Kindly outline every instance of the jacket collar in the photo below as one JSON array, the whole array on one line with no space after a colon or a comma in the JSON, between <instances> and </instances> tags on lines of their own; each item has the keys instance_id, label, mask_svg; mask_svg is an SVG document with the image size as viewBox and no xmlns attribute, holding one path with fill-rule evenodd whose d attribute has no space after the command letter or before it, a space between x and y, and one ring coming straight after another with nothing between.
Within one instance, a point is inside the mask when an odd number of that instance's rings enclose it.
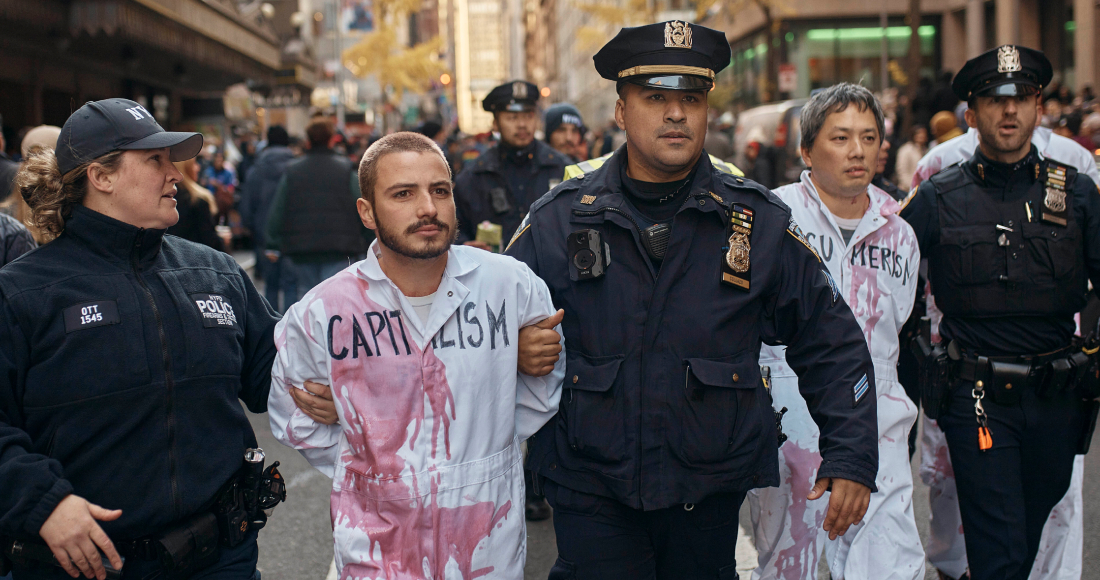
<instances>
[{"instance_id":1,"label":"jacket collar","mask_svg":"<svg viewBox=\"0 0 1100 580\"><path fill-rule=\"evenodd\" d=\"M154 262L159 253L165 230L139 228L97 212L80 205L76 205L66 223L63 235L73 238L83 243L97 253L114 262L131 265L135 259L139 265L145 266Z\"/></svg>"},{"instance_id":2,"label":"jacket collar","mask_svg":"<svg viewBox=\"0 0 1100 580\"><path fill-rule=\"evenodd\" d=\"M869 183L868 187L869 205L867 210L861 218L860 224L852 238L852 244L888 223L890 215L897 213L901 208L897 201L885 191ZM810 176L810 170L804 170L800 177L800 183L803 191L817 206L826 219L839 233L839 229L832 213L821 199L815 185Z\"/></svg>"},{"instance_id":3,"label":"jacket collar","mask_svg":"<svg viewBox=\"0 0 1100 580\"><path fill-rule=\"evenodd\" d=\"M1028 153L1021 161L1010 164L996 162L985 156L980 147L976 148L974 155L962 165L983 187L1004 187L1018 181L1030 184L1042 177L1041 167L1044 160L1033 142Z\"/></svg>"},{"instance_id":4,"label":"jacket collar","mask_svg":"<svg viewBox=\"0 0 1100 580\"><path fill-rule=\"evenodd\" d=\"M469 288L462 279L479 267L480 263L470 256L470 252L478 252L483 251L463 246L451 246L448 252L447 264L436 292L429 317L426 321L422 321L415 315L411 303L382 270L378 261L379 243L377 238L370 246L366 258L359 263L357 269L359 276L379 283L376 287L388 295L389 302L394 305L399 305L401 310L406 313L406 324L415 330L414 338L422 352L426 347L427 341L439 331L470 293Z\"/></svg>"},{"instance_id":5,"label":"jacket collar","mask_svg":"<svg viewBox=\"0 0 1100 580\"><path fill-rule=\"evenodd\" d=\"M571 208L572 212L597 212L612 208L622 210L626 201L622 183L619 177L622 164L627 161L627 145L623 144L597 171L587 174L585 183L580 187L572 202ZM715 178L712 174L717 171L713 166L705 150L700 157L694 179L690 186L686 207L695 207L704 211L722 211L721 219L725 219L724 213L728 206L728 201L712 194Z\"/></svg>"}]
</instances>

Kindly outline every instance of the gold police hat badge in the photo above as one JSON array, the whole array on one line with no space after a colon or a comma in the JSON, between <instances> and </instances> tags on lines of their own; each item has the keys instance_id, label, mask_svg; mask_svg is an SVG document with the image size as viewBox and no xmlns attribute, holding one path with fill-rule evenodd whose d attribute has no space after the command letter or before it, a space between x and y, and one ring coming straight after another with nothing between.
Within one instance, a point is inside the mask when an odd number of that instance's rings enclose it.
<instances>
[{"instance_id":1,"label":"gold police hat badge","mask_svg":"<svg viewBox=\"0 0 1100 580\"><path fill-rule=\"evenodd\" d=\"M1003 73L1018 72L1022 70L1019 53L1015 46L1010 45L1006 45L998 48L997 56L998 64L997 72L1003 74Z\"/></svg>"},{"instance_id":2,"label":"gold police hat badge","mask_svg":"<svg viewBox=\"0 0 1100 580\"><path fill-rule=\"evenodd\" d=\"M692 31L689 23L674 20L666 23L664 32L665 38L664 46L668 48L679 48L692 49Z\"/></svg>"}]
</instances>

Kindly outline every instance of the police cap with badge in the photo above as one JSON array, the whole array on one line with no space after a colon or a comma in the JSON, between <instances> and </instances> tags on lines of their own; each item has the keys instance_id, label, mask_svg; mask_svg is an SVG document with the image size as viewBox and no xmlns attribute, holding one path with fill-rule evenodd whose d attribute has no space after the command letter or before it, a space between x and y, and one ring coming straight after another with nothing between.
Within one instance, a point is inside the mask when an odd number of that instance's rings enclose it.
<instances>
[{"instance_id":1,"label":"police cap with badge","mask_svg":"<svg viewBox=\"0 0 1100 580\"><path fill-rule=\"evenodd\" d=\"M656 88L687 90L708 90L713 88L716 74L730 64L731 50L725 36L722 32L680 21L669 21L648 25L623 29L593 57L596 70L605 79Z\"/></svg>"},{"instance_id":2,"label":"police cap with badge","mask_svg":"<svg viewBox=\"0 0 1100 580\"><path fill-rule=\"evenodd\" d=\"M503 84L492 89L482 102L484 110L490 112L518 112L535 110L540 94L537 85L525 81L517 80Z\"/></svg>"},{"instance_id":3,"label":"police cap with badge","mask_svg":"<svg viewBox=\"0 0 1100 580\"><path fill-rule=\"evenodd\" d=\"M991 97L998 96L1024 96L1038 93L1050 83L1053 73L1051 64L1041 51L1021 46L1003 45L967 61L952 82L952 90L959 99L966 101L979 96Z\"/></svg>"}]
</instances>

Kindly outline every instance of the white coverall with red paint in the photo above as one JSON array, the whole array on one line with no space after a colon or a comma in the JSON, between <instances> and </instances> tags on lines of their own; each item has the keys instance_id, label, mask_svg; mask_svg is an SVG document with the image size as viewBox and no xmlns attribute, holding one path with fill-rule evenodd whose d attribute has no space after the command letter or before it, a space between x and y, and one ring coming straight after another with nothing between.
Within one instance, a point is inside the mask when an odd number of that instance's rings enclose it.
<instances>
[{"instance_id":1,"label":"white coverall with red paint","mask_svg":"<svg viewBox=\"0 0 1100 580\"><path fill-rule=\"evenodd\" d=\"M832 542L821 528L827 513L829 493L815 501L806 500L822 458L818 450L819 431L798 388L798 378L784 360L784 348L763 346L760 364L771 368L773 405L776 409L787 408L782 427L789 438L779 449L780 487L752 490L748 496L759 560L752 580L816 580L819 559L823 546L833 580L915 580L924 578L924 555L914 518L912 503L913 484L908 458L907 438L918 412L897 380L898 332L911 313L917 282L919 251L913 229L896 214L900 206L884 191L868 185L870 204L847 246L832 214L822 202L807 170L800 181L773 191L791 207L793 217L835 281L841 299L846 301L864 332L875 367L879 440L878 492L873 493L862 524L850 527L845 535Z\"/></svg>"},{"instance_id":2,"label":"white coverall with red paint","mask_svg":"<svg viewBox=\"0 0 1100 580\"><path fill-rule=\"evenodd\" d=\"M931 521L927 553L929 563L956 579L967 571L968 564L954 474L944 434L935 421L923 415L922 424L920 477L930 488L930 515ZM1075 459L1070 485L1064 497L1053 509L1044 527L1035 561L1028 580L1079 580L1082 574L1083 540L1083 479L1084 457L1079 455ZM980 143L977 129L971 128L968 132L933 148L920 161L911 186L911 195L921 183L944 168L971 158ZM1031 140L1041 154L1067 163L1088 176L1096 183L1100 183L1100 175L1092 153L1074 141L1052 133L1050 129L1039 127L1033 132ZM934 340L938 340L937 326L942 314L935 308L933 296L929 296L927 313L932 319Z\"/></svg>"},{"instance_id":3,"label":"white coverall with red paint","mask_svg":"<svg viewBox=\"0 0 1100 580\"><path fill-rule=\"evenodd\" d=\"M556 414L566 358L561 356L553 372L539 379L517 373L519 328L544 319L554 312L547 286L524 265L514 259L464 246L452 246L429 316L422 323L409 301L384 274L377 259L377 241L366 258L319 285L289 309L275 331L278 354L272 372L269 414L274 435L283 443L299 450L314 466L333 478L331 513L339 579L404 579L469 580L476 578L522 579L526 553L521 443ZM340 423L329 427L315 423L294 406L289 389L302 387L306 380L331 385Z\"/></svg>"}]
</instances>

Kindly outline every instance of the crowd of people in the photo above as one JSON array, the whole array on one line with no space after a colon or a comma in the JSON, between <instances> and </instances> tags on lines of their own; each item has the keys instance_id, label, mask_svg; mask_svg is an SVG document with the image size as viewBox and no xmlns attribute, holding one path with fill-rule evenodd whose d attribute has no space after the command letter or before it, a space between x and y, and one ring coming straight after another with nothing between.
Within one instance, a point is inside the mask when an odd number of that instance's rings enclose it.
<instances>
[{"instance_id":1,"label":"crowd of people","mask_svg":"<svg viewBox=\"0 0 1100 580\"><path fill-rule=\"evenodd\" d=\"M340 578L521 578L526 556L525 520L554 519L558 554L549 579L735 579L739 507L748 501L758 558L753 579L816 580L820 563L837 579L922 580L927 560L949 580L1058 580L1081 577L1081 468L1100 406L1097 323L1083 314L1091 280L1100 280L1100 217L1091 97L1051 83L1051 65L1040 51L1006 44L972 59L956 74L922 82L904 143L890 142L898 121L866 87L844 82L815 91L799 111L801 176L792 184L760 184L751 175L774 176L762 136L749 135L749 175L731 163L733 115L712 116L706 97L732 54L723 33L677 20L623 29L593 57L597 73L616 84L615 119L603 132L588 129L577 107L561 102L540 113L538 86L520 79L497 86L481 101L497 137L463 135L432 120L385 136L347 138L323 114L312 118L299 139L277 124L224 148L193 132L166 132L142 105L119 97L85 104L61 126L27 130L16 158L0 162L0 349L0 569L17 580L91 577L260 579L256 537L286 489L274 465L267 468L244 410L268 412L272 434L332 479L333 555ZM931 542L923 550L915 521L910 461L920 447L924 481L933 487ZM226 253L252 246L253 277ZM923 411L923 441L913 441Z\"/></svg>"}]
</instances>

